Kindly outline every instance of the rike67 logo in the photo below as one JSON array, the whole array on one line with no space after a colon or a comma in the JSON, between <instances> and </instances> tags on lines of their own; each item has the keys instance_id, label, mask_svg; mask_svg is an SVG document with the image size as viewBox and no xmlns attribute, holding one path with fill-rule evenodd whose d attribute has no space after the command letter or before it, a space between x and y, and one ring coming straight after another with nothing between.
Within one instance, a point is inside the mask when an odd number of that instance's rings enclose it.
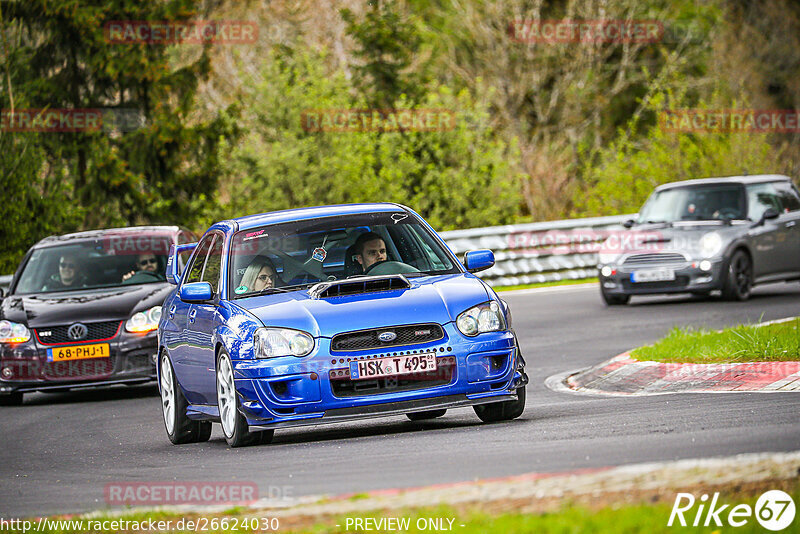
<instances>
[{"instance_id":1,"label":"rike67 logo","mask_svg":"<svg viewBox=\"0 0 800 534\"><path fill-rule=\"evenodd\" d=\"M754 508L746 504L733 505L720 503L719 493L714 493L709 503L709 495L703 494L698 500L691 493L678 493L674 502L667 526L679 525L684 526L716 526L721 527L727 525L734 527L740 527L746 525L754 516L756 520L763 528L773 531L780 531L785 529L793 523L796 512L795 504L791 496L780 490L770 490L761 495L757 501Z\"/></svg>"}]
</instances>

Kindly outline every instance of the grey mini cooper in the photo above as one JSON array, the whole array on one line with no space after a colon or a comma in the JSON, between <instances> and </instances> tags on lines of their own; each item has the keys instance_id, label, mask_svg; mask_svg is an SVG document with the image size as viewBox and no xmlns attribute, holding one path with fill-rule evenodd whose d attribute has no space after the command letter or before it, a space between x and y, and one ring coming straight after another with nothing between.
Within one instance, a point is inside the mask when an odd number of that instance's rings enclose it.
<instances>
[{"instance_id":1,"label":"grey mini cooper","mask_svg":"<svg viewBox=\"0 0 800 534\"><path fill-rule=\"evenodd\" d=\"M701 179L670 183L657 187L640 211L637 218L627 221L623 231L611 234L601 248L598 267L602 297L607 305L626 304L632 295L683 293L705 295L720 289L724 298L731 300L747 300L754 285L771 282L800 280L800 195L789 177L778 175L751 176Z\"/></svg>"}]
</instances>

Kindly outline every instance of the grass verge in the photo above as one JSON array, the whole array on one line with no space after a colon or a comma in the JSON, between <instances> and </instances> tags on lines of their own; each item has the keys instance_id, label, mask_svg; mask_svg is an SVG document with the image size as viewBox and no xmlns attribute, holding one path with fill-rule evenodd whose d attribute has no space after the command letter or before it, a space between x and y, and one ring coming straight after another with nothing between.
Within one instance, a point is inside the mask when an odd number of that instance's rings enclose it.
<instances>
[{"instance_id":1,"label":"grass verge","mask_svg":"<svg viewBox=\"0 0 800 534\"><path fill-rule=\"evenodd\" d=\"M564 280L549 282L536 283L516 285L511 286L493 287L495 291L499 292L516 290L533 288L572 285L591 283L597 283L599 278L591 278L572 280Z\"/></svg>"},{"instance_id":2,"label":"grass verge","mask_svg":"<svg viewBox=\"0 0 800 534\"><path fill-rule=\"evenodd\" d=\"M668 335L652 345L638 348L631 352L632 358L642 361L673 362L680 363L726 363L749 362L800 361L800 317L790 321L763 326L753 325L743 325L718 331L688 328L674 328Z\"/></svg>"}]
</instances>

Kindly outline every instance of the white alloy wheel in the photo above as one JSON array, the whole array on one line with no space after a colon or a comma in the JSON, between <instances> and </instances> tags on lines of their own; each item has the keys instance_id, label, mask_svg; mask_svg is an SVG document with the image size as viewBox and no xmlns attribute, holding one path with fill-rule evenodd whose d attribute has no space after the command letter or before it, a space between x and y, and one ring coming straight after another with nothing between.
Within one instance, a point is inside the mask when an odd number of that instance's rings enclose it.
<instances>
[{"instance_id":1,"label":"white alloy wheel","mask_svg":"<svg viewBox=\"0 0 800 534\"><path fill-rule=\"evenodd\" d=\"M229 438L233 436L235 429L237 406L237 402L231 362L226 353L220 356L217 372L217 388L218 404L223 431L225 436Z\"/></svg>"},{"instance_id":2,"label":"white alloy wheel","mask_svg":"<svg viewBox=\"0 0 800 534\"><path fill-rule=\"evenodd\" d=\"M165 352L161 360L161 381L160 379L161 391L162 411L167 432L171 435L174 431L175 425L175 409L176 401L172 370L169 358Z\"/></svg>"}]
</instances>

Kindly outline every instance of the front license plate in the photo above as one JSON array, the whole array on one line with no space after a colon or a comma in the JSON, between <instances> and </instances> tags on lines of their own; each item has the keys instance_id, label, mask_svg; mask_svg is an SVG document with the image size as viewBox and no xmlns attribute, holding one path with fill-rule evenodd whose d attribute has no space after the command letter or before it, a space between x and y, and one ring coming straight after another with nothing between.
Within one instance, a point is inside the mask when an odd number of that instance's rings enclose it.
<instances>
[{"instance_id":1,"label":"front license plate","mask_svg":"<svg viewBox=\"0 0 800 534\"><path fill-rule=\"evenodd\" d=\"M350 362L350 376L352 380L367 379L431 371L436 370L436 358L435 353L424 353L426 354L409 355L367 360L362 360Z\"/></svg>"},{"instance_id":2,"label":"front license plate","mask_svg":"<svg viewBox=\"0 0 800 534\"><path fill-rule=\"evenodd\" d=\"M642 270L631 272L631 281L635 283L665 281L672 281L676 279L674 270L670 269L654 269L650 270Z\"/></svg>"},{"instance_id":3,"label":"front license plate","mask_svg":"<svg viewBox=\"0 0 800 534\"><path fill-rule=\"evenodd\" d=\"M102 344L80 345L51 348L47 349L47 361L54 362L72 360L77 360L95 358L106 358L110 357L110 346L107 342Z\"/></svg>"}]
</instances>

